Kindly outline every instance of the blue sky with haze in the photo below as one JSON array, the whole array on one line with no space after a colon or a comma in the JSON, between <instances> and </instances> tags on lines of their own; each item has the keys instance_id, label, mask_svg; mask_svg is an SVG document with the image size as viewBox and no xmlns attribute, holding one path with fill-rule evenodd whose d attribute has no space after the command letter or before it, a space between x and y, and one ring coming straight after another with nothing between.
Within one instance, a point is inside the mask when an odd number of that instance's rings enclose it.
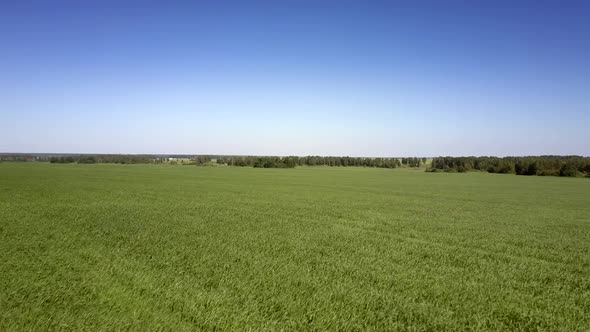
<instances>
[{"instance_id":1,"label":"blue sky with haze","mask_svg":"<svg viewBox=\"0 0 590 332\"><path fill-rule=\"evenodd\" d=\"M151 153L390 156L590 154L590 2L458 1L419 1L397 2L348 1L188 2L61 1L1 2L0 12L0 152Z\"/></svg>"}]
</instances>

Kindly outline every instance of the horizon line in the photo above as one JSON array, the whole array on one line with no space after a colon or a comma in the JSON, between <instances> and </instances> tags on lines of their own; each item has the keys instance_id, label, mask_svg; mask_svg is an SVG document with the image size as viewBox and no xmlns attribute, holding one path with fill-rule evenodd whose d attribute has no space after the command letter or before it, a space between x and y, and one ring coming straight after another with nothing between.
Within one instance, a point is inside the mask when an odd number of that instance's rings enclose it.
<instances>
[{"instance_id":1,"label":"horizon line","mask_svg":"<svg viewBox=\"0 0 590 332\"><path fill-rule=\"evenodd\" d=\"M499 158L522 157L542 157L549 156L572 157L577 157L590 158L590 155L566 154L549 154L527 155L442 155L442 154L434 156L413 155L409 156L364 156L342 155L328 155L312 154L300 155L292 154L288 155L256 154L239 154L197 153L99 153L77 152L0 152L0 155L115 155L138 156L225 156L248 157L337 157L360 158L416 158L459 157L495 157Z\"/></svg>"}]
</instances>

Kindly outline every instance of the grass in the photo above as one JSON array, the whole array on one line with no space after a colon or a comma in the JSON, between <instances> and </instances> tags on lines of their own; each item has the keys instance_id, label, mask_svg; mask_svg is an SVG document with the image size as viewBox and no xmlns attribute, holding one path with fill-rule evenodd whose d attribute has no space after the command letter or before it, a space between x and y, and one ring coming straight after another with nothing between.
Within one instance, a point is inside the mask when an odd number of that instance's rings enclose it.
<instances>
[{"instance_id":1,"label":"grass","mask_svg":"<svg viewBox=\"0 0 590 332\"><path fill-rule=\"evenodd\" d=\"M590 326L590 182L586 179L518 176L480 173L437 174L405 170L346 168L261 169L218 167L123 165L63 165L32 163L0 163L0 330L304 330L397 330L420 331L447 330L542 330L587 331Z\"/></svg>"}]
</instances>

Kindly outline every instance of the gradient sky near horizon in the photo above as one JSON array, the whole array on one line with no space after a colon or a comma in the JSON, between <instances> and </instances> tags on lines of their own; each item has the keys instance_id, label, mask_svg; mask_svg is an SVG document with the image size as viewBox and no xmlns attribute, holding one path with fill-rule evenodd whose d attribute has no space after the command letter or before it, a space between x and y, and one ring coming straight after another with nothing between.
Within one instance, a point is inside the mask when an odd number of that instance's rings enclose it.
<instances>
[{"instance_id":1,"label":"gradient sky near horizon","mask_svg":"<svg viewBox=\"0 0 590 332\"><path fill-rule=\"evenodd\" d=\"M0 6L0 152L141 153L392 156L590 154L590 2L556 1L271 1L213 1L159 2L137 1L1 1Z\"/></svg>"}]
</instances>

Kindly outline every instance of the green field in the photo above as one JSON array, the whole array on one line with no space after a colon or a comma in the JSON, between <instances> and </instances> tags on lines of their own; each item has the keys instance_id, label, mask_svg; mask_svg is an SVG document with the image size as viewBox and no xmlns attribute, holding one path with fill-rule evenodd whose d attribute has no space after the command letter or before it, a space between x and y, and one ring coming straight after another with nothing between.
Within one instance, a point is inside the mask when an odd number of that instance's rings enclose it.
<instances>
[{"instance_id":1,"label":"green field","mask_svg":"<svg viewBox=\"0 0 590 332\"><path fill-rule=\"evenodd\" d=\"M413 331L458 330L541 330L586 331L590 328L590 180L577 178L531 177L482 173L438 174L404 169L328 168L267 169L218 167L126 165L64 165L37 163L4 163L0 167L0 330L214 330L409 330Z\"/></svg>"}]
</instances>

